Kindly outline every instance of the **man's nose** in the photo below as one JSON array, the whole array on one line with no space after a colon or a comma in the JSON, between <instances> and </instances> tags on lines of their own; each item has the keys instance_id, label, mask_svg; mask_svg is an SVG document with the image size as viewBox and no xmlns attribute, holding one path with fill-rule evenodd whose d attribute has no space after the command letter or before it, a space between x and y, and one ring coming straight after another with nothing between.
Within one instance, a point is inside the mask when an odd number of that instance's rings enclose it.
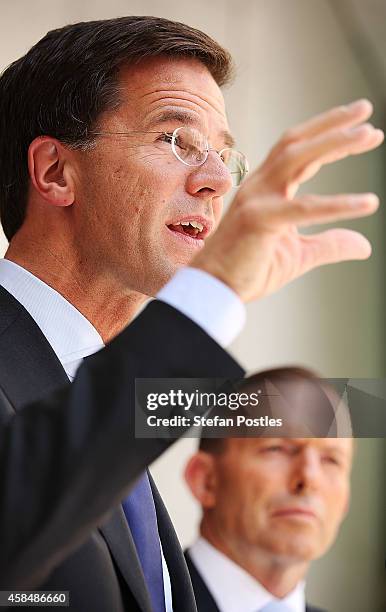
<instances>
[{"instance_id":1,"label":"man's nose","mask_svg":"<svg viewBox=\"0 0 386 612\"><path fill-rule=\"evenodd\" d=\"M295 493L303 493L308 491L317 489L320 483L321 473L321 468L319 454L313 449L308 449L302 451L294 460L293 468L291 476L291 490Z\"/></svg>"},{"instance_id":2,"label":"man's nose","mask_svg":"<svg viewBox=\"0 0 386 612\"><path fill-rule=\"evenodd\" d=\"M225 195L232 187L232 180L230 172L216 151L209 151L207 160L200 166L192 166L186 180L186 191L192 195L205 198L212 197L220 197Z\"/></svg>"}]
</instances>

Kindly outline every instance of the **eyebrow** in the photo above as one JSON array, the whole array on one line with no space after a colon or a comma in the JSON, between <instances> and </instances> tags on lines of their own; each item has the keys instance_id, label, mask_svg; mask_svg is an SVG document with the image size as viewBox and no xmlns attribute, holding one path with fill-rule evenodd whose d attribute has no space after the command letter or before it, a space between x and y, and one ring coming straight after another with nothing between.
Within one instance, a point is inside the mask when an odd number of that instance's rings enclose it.
<instances>
[{"instance_id":1,"label":"eyebrow","mask_svg":"<svg viewBox=\"0 0 386 612\"><path fill-rule=\"evenodd\" d=\"M197 120L193 114L189 112L185 111L181 109L167 109L154 116L151 120L147 125L147 127L153 127L160 124L170 121L177 121L188 125L193 126L197 125ZM233 148L235 145L235 140L231 133L226 130L220 131L220 136L227 147Z\"/></svg>"}]
</instances>

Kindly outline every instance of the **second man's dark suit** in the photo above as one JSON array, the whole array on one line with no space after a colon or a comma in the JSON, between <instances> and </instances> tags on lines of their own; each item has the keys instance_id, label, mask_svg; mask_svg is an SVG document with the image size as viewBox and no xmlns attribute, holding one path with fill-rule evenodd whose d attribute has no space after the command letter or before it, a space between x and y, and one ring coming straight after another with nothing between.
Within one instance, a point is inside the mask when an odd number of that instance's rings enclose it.
<instances>
[{"instance_id":1,"label":"second man's dark suit","mask_svg":"<svg viewBox=\"0 0 386 612\"><path fill-rule=\"evenodd\" d=\"M1 553L1 588L33 588L70 591L70 612L150 612L149 597L132 537L119 502L142 472L171 443L159 440L138 440L134 438L134 377L212 377L239 378L244 373L231 358L193 322L166 304L154 302L118 337L105 349L87 359L71 389L64 370L43 334L24 308L4 289L0 287L0 422L10 424L1 429L0 452L0 483L2 498L0 527ZM160 538L171 578L174 612L194 612L195 606L190 580L179 544L168 514L152 482ZM66 390L57 394L55 401L39 402L34 407L22 408L65 385Z\"/></svg>"},{"instance_id":2,"label":"second man's dark suit","mask_svg":"<svg viewBox=\"0 0 386 612\"><path fill-rule=\"evenodd\" d=\"M187 550L185 553L185 557L192 583L198 612L221 612L218 607L214 599L203 578L196 567ZM307 603L305 612L326 612L320 609L310 606ZM221 580L221 576L219 576L219 581Z\"/></svg>"}]
</instances>

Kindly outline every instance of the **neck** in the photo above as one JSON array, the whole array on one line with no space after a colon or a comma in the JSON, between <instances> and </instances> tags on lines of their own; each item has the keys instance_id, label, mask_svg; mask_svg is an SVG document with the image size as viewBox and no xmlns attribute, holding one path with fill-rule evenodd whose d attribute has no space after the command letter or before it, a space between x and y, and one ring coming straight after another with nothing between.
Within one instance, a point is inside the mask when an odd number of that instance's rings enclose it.
<instances>
[{"instance_id":1,"label":"neck","mask_svg":"<svg viewBox=\"0 0 386 612\"><path fill-rule=\"evenodd\" d=\"M217 527L214 528L204 519L201 524L201 535L215 548L248 573L254 578L269 592L276 598L283 598L293 591L306 574L308 567L308 563L302 560L276 555L261 549L256 546L240 545L240 542L228 542L219 532Z\"/></svg>"},{"instance_id":2,"label":"neck","mask_svg":"<svg viewBox=\"0 0 386 612\"><path fill-rule=\"evenodd\" d=\"M104 343L108 342L130 323L146 300L147 296L124 286L117 278L101 267L83 260L77 251L66 245L55 244L55 249L50 248L46 241L41 240L37 241L24 235L20 231L13 239L6 253L5 257L24 268L57 291L74 306L91 322L103 339Z\"/></svg>"}]
</instances>

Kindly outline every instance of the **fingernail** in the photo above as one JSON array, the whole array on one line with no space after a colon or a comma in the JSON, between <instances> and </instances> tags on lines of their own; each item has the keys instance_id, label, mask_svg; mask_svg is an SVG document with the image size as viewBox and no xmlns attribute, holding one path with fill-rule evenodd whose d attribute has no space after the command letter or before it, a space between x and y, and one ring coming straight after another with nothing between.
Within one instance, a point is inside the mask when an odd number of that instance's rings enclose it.
<instances>
[{"instance_id":1,"label":"fingernail","mask_svg":"<svg viewBox=\"0 0 386 612\"><path fill-rule=\"evenodd\" d=\"M373 107L372 103L367 99L363 98L364 99L360 99L353 102L348 105L348 108L353 111L358 109L362 107L365 108L367 107L369 111L372 111Z\"/></svg>"},{"instance_id":2,"label":"fingernail","mask_svg":"<svg viewBox=\"0 0 386 612\"><path fill-rule=\"evenodd\" d=\"M353 208L363 208L367 206L375 207L379 205L379 198L375 194L370 193L366 194L363 194L355 196L355 195L348 197L348 204Z\"/></svg>"}]
</instances>

